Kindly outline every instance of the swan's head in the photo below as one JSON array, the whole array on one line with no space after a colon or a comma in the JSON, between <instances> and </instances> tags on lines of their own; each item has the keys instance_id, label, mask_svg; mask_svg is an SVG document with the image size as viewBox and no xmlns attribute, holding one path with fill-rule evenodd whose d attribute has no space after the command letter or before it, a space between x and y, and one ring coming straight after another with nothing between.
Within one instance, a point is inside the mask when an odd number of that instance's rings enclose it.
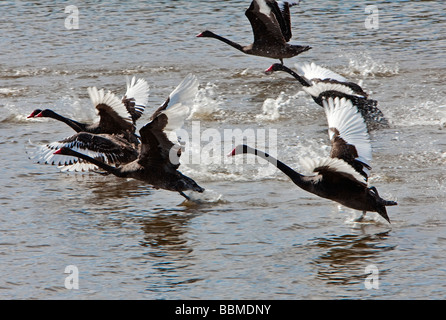
<instances>
[{"instance_id":1,"label":"swan's head","mask_svg":"<svg viewBox=\"0 0 446 320\"><path fill-rule=\"evenodd\" d=\"M71 149L66 147L63 147L59 149L52 154L59 155L76 155Z\"/></svg>"},{"instance_id":2,"label":"swan's head","mask_svg":"<svg viewBox=\"0 0 446 320\"><path fill-rule=\"evenodd\" d=\"M265 72L265 74L271 74L276 71L282 71L284 70L284 66L283 65L279 63L276 63L272 65L271 66L263 72Z\"/></svg>"},{"instance_id":3,"label":"swan's head","mask_svg":"<svg viewBox=\"0 0 446 320\"><path fill-rule=\"evenodd\" d=\"M42 110L40 109L36 109L28 116L26 117L29 118L33 118L37 116Z\"/></svg>"},{"instance_id":4,"label":"swan's head","mask_svg":"<svg viewBox=\"0 0 446 320\"><path fill-rule=\"evenodd\" d=\"M54 115L55 114L52 110L48 109L43 109L45 110L41 110L37 115L34 116L37 117L50 117Z\"/></svg>"},{"instance_id":5,"label":"swan's head","mask_svg":"<svg viewBox=\"0 0 446 320\"><path fill-rule=\"evenodd\" d=\"M214 33L208 30L206 30L202 32L195 37L213 37L214 35Z\"/></svg>"}]
</instances>

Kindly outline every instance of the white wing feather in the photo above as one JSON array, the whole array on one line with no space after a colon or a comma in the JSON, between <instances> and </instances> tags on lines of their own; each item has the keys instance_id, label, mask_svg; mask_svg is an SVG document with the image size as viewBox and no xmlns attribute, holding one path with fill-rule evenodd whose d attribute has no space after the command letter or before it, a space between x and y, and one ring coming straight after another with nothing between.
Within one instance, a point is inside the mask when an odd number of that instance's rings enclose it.
<instances>
[{"instance_id":1,"label":"white wing feather","mask_svg":"<svg viewBox=\"0 0 446 320\"><path fill-rule=\"evenodd\" d=\"M331 171L336 172L340 172L352 176L353 178L361 183L366 183L366 179L361 175L351 166L348 163L341 159L335 158L327 158L315 159L307 157L301 159L301 165L309 171L312 172L317 172L316 168L324 167Z\"/></svg>"},{"instance_id":2,"label":"white wing feather","mask_svg":"<svg viewBox=\"0 0 446 320\"><path fill-rule=\"evenodd\" d=\"M127 110L125 106L122 102L116 95L109 91L105 93L104 89L99 90L95 87L88 87L87 90L89 94L92 104L96 107L101 104L105 104L114 110L121 118L130 123L133 123L132 118L130 114Z\"/></svg>"},{"instance_id":3,"label":"white wing feather","mask_svg":"<svg viewBox=\"0 0 446 320\"><path fill-rule=\"evenodd\" d=\"M77 157L65 155L54 154L55 151L63 147L66 147L94 158L99 159L103 162L110 165L115 165L120 162L116 156L111 153L106 154L102 152L94 151L85 146L82 142L76 141L72 141L68 142L54 142L44 145L37 146L33 152L28 152L30 159L38 163L43 164L56 165L62 171L96 171L100 169L97 166Z\"/></svg>"},{"instance_id":4,"label":"white wing feather","mask_svg":"<svg viewBox=\"0 0 446 320\"><path fill-rule=\"evenodd\" d=\"M271 9L267 4L265 0L255 0L255 1L259 7L259 12L269 17L270 17L272 13Z\"/></svg>"},{"instance_id":5,"label":"white wing feather","mask_svg":"<svg viewBox=\"0 0 446 320\"><path fill-rule=\"evenodd\" d=\"M176 88L169 96L169 102L167 108L162 113L166 114L168 118L168 122L164 130L169 140L177 144L179 140L176 131L183 126L186 118L188 117L195 98L198 92L199 83L195 75L189 74Z\"/></svg>"},{"instance_id":6,"label":"white wing feather","mask_svg":"<svg viewBox=\"0 0 446 320\"><path fill-rule=\"evenodd\" d=\"M302 74L310 83L314 79L324 80L331 79L336 80L342 82L348 82L348 80L342 76L330 70L317 65L312 62L311 63L307 63L295 64L296 69L297 69L299 74Z\"/></svg>"},{"instance_id":7,"label":"white wing feather","mask_svg":"<svg viewBox=\"0 0 446 320\"><path fill-rule=\"evenodd\" d=\"M98 170L98 167L90 163L76 157L61 155L54 154L54 152L62 147L69 147L76 151L81 152L90 156L98 158L107 159L99 153L86 149L76 147L74 143L68 143L54 142L49 144L37 147L35 151L29 153L31 159L37 163L44 164L55 165L63 171L93 171Z\"/></svg>"},{"instance_id":8,"label":"white wing feather","mask_svg":"<svg viewBox=\"0 0 446 320\"><path fill-rule=\"evenodd\" d=\"M331 91L336 91L345 94L349 95L356 96L355 92L352 89L345 85L338 83L334 83L316 82L318 83L313 83L313 85L309 87L303 87L303 90L307 92L309 94L314 97L319 97L320 94L324 92Z\"/></svg>"},{"instance_id":9,"label":"white wing feather","mask_svg":"<svg viewBox=\"0 0 446 320\"><path fill-rule=\"evenodd\" d=\"M169 102L167 108L168 109L175 105L179 103L186 106L191 107L196 96L197 95L199 83L195 75L189 74L185 78L169 95Z\"/></svg>"},{"instance_id":10,"label":"white wing feather","mask_svg":"<svg viewBox=\"0 0 446 320\"><path fill-rule=\"evenodd\" d=\"M184 124L185 120L189 115L190 111L189 107L179 103L175 105L162 112L168 117L168 122L163 131L164 131L170 141L174 143L178 143L178 137L176 131L182 128Z\"/></svg>"},{"instance_id":11,"label":"white wing feather","mask_svg":"<svg viewBox=\"0 0 446 320\"><path fill-rule=\"evenodd\" d=\"M125 94L126 98L130 99L133 98L135 103L135 108L138 112L142 114L145 108L148 104L149 92L150 88L146 80L142 78L137 79L134 77L130 80L128 77L126 80L127 86L127 90Z\"/></svg>"},{"instance_id":12,"label":"white wing feather","mask_svg":"<svg viewBox=\"0 0 446 320\"><path fill-rule=\"evenodd\" d=\"M372 160L372 150L366 124L361 114L351 101L344 98L341 99L337 97L333 98L331 97L327 99L323 99L322 103L326 114L329 128L333 128L336 128L339 132L341 138L349 144L354 145L358 153L358 160L367 164ZM329 136L331 140L333 136L333 132L329 129Z\"/></svg>"}]
</instances>

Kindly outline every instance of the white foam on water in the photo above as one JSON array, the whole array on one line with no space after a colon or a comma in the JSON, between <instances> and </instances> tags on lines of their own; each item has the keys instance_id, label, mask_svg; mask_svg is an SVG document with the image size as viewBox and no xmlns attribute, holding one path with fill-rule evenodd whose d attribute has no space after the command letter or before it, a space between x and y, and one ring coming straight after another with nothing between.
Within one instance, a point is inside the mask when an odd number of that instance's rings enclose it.
<instances>
[{"instance_id":1,"label":"white foam on water","mask_svg":"<svg viewBox=\"0 0 446 320\"><path fill-rule=\"evenodd\" d=\"M185 194L189 197L191 201L199 204L208 203L217 203L223 201L223 194L221 194L213 190L205 188L205 190L203 193L193 192L186 192Z\"/></svg>"},{"instance_id":2,"label":"white foam on water","mask_svg":"<svg viewBox=\"0 0 446 320\"><path fill-rule=\"evenodd\" d=\"M294 95L290 95L282 91L276 98L266 98L262 105L262 113L256 115L255 118L257 121L264 122L275 122L280 121L283 116L288 117L297 112L306 111L307 109L303 98L308 97L308 94L303 91L299 89Z\"/></svg>"},{"instance_id":3,"label":"white foam on water","mask_svg":"<svg viewBox=\"0 0 446 320\"><path fill-rule=\"evenodd\" d=\"M13 96L25 90L23 89L25 88L10 88L4 87L6 88L0 88L0 96L8 97Z\"/></svg>"},{"instance_id":4,"label":"white foam on water","mask_svg":"<svg viewBox=\"0 0 446 320\"><path fill-rule=\"evenodd\" d=\"M228 157L222 147L221 152L215 155L210 155L204 152L199 155L200 148L196 146L191 149L193 159L200 159L200 163L182 163L179 170L183 173L197 181L238 181L243 182L269 180L276 180L287 181L288 177L280 171L277 167L263 159L251 154L247 154ZM296 145L290 146L282 146L278 151L277 159L289 166L300 173L314 175L314 172L308 172L300 163L300 159L304 157L316 158L327 157L329 150L326 145L321 145L317 139L313 141L308 141L298 138ZM270 152L268 148L257 146L259 150Z\"/></svg>"},{"instance_id":5,"label":"white foam on water","mask_svg":"<svg viewBox=\"0 0 446 320\"><path fill-rule=\"evenodd\" d=\"M267 98L264 102L262 106L262 114L255 115L257 120L266 121L274 121L279 119L280 117L280 112L279 110L285 99L284 97L284 93L282 91L277 99L269 98Z\"/></svg>"},{"instance_id":6,"label":"white foam on water","mask_svg":"<svg viewBox=\"0 0 446 320\"><path fill-rule=\"evenodd\" d=\"M444 128L446 124L446 106L438 105L438 101L434 101L428 100L411 106L405 105L407 106L398 107L388 110L387 113L391 119L398 119L397 124L402 127L421 126L437 126L440 128Z\"/></svg>"},{"instance_id":7,"label":"white foam on water","mask_svg":"<svg viewBox=\"0 0 446 320\"><path fill-rule=\"evenodd\" d=\"M341 72L348 77L353 77L359 75L363 77L382 77L398 75L400 70L398 62L395 62L391 64L384 62L372 57L369 53L363 52L357 53L350 53L342 55L348 60L348 68Z\"/></svg>"},{"instance_id":8,"label":"white foam on water","mask_svg":"<svg viewBox=\"0 0 446 320\"><path fill-rule=\"evenodd\" d=\"M199 89L196 97L193 104L190 115L187 119L198 120L213 120L216 114L221 110L221 106L223 102L221 98L218 94L216 89L216 85L208 82L205 86Z\"/></svg>"}]
</instances>

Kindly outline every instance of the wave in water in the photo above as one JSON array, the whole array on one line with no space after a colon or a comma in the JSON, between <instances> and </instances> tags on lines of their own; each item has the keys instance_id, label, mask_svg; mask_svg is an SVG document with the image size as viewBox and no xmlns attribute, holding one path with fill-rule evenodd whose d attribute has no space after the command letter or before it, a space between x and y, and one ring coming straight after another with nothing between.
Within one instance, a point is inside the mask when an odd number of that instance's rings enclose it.
<instances>
[{"instance_id":1,"label":"wave in water","mask_svg":"<svg viewBox=\"0 0 446 320\"><path fill-rule=\"evenodd\" d=\"M16 105L11 103L7 103L6 105L0 105L0 123L16 123L25 122L29 119L27 119L27 114L23 114L23 113Z\"/></svg>"}]
</instances>

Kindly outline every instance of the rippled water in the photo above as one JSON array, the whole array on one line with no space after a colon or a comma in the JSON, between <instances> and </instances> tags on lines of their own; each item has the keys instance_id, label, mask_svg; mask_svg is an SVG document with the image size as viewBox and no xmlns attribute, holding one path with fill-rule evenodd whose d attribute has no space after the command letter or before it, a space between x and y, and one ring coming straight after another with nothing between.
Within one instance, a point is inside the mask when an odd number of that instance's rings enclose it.
<instances>
[{"instance_id":1,"label":"rippled water","mask_svg":"<svg viewBox=\"0 0 446 320\"><path fill-rule=\"evenodd\" d=\"M85 89L92 85L122 94L127 74L146 78L151 86L150 104L153 111L188 73L194 73L202 84L192 117L186 122L185 129L191 131L194 123L200 125L200 130L253 129L277 130L278 158L299 170L301 157L327 154L326 120L321 109L285 74L264 75L263 71L275 60L244 55L216 40L194 37L206 28L246 45L252 41L251 29L244 13L250 1L84 1L79 7L79 29L66 29L65 3L44 4L33 1L2 1L0 21L0 139L2 164L0 186L0 297L7 299L310 299L318 298L437 299L445 298L446 198L446 98L446 15L442 1L379 1L379 29L365 29L368 2L348 1L310 1L293 8L293 43L312 45L313 50L284 62L292 68L297 61L314 61L364 85L391 123L391 127L371 132L374 156L371 182L385 198L397 200L400 205L388 208L391 226L370 212L365 223L352 223L355 212L300 190L271 166L219 163L183 164L180 169L208 190L199 204L184 203L178 193L152 189L140 182L90 173L61 173L56 167L36 164L28 159L26 151L32 144L42 144L71 135L71 129L53 120L30 120L25 117L35 108L49 108L82 122L96 119ZM66 290L64 269L71 264L79 268L79 289ZM375 266L379 272L379 288L366 290L367 266ZM143 125L150 115L150 108L138 124ZM212 156L222 160L223 152Z\"/></svg>"}]
</instances>

